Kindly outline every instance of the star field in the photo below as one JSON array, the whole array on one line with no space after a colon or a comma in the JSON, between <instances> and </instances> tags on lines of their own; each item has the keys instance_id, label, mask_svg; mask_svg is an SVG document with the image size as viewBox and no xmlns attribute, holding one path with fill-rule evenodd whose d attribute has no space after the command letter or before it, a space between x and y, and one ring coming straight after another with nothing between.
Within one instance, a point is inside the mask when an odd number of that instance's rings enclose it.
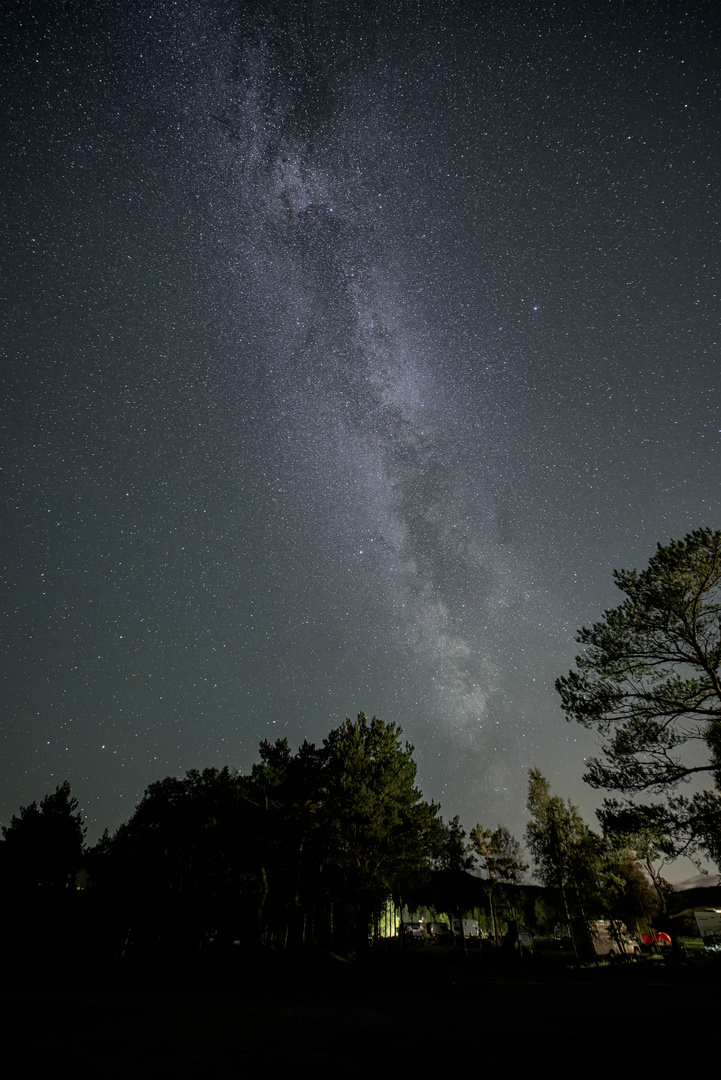
<instances>
[{"instance_id":1,"label":"star field","mask_svg":"<svg viewBox=\"0 0 721 1080\"><path fill-rule=\"evenodd\" d=\"M565 724L552 683L573 663L575 631L618 602L610 571L643 566L658 543L719 522L718 293L719 15L712 3L317 3L147 2L125 12L113 3L10 1L1 13L6 91L0 171L5 241L2 338L4 454L2 820L69 778L94 837L126 820L149 782L211 764L249 770L261 738L320 741L343 717L362 711L399 723L416 749L421 789L450 817L523 831L527 769L535 764L590 817L597 798L580 780L593 738Z\"/></svg>"}]
</instances>

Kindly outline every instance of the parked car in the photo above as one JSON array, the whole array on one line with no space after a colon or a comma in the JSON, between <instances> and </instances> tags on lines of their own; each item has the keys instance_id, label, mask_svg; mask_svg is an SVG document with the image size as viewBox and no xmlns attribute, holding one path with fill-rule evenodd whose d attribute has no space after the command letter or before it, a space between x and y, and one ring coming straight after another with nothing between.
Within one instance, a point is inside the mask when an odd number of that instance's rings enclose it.
<instances>
[{"instance_id":1,"label":"parked car","mask_svg":"<svg viewBox=\"0 0 721 1080\"><path fill-rule=\"evenodd\" d=\"M504 936L502 942L504 948L508 949L512 949L521 957L532 957L534 953L534 941L530 932L526 930L524 926L517 922L511 922L508 926L508 931Z\"/></svg>"},{"instance_id":2,"label":"parked car","mask_svg":"<svg viewBox=\"0 0 721 1080\"><path fill-rule=\"evenodd\" d=\"M452 944L453 939L451 930L447 923L437 921L424 923L424 927L430 939L434 942Z\"/></svg>"}]
</instances>

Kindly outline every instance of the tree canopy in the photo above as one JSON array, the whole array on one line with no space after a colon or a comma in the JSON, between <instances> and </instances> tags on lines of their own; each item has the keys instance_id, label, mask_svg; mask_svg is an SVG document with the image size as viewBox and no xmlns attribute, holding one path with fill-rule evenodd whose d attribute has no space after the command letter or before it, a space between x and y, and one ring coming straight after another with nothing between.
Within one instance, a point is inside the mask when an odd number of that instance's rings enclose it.
<instances>
[{"instance_id":1,"label":"tree canopy","mask_svg":"<svg viewBox=\"0 0 721 1080\"><path fill-rule=\"evenodd\" d=\"M521 857L521 846L506 827L500 826L495 830L486 829L479 823L470 832L470 848L477 858L479 867L485 875L487 886L494 940L500 945L501 929L498 916L499 907L510 908L515 920L515 905L507 886L520 886L528 866Z\"/></svg>"},{"instance_id":2,"label":"tree canopy","mask_svg":"<svg viewBox=\"0 0 721 1080\"><path fill-rule=\"evenodd\" d=\"M438 807L424 802L415 784L416 770L411 744L401 745L401 728L374 718L370 722L362 712L354 722L348 719L325 739L323 753L326 784L324 827L329 843L329 858L342 875L347 889L364 893L382 893L395 889L401 880L418 870L428 866L436 836Z\"/></svg>"},{"instance_id":3,"label":"tree canopy","mask_svg":"<svg viewBox=\"0 0 721 1080\"><path fill-rule=\"evenodd\" d=\"M538 877L544 885L562 892L570 888L579 893L588 882L593 884L599 841L586 824L577 808L570 802L552 794L548 782L536 768L529 771L529 787L527 805L531 818L526 830L526 841L533 858Z\"/></svg>"},{"instance_id":4,"label":"tree canopy","mask_svg":"<svg viewBox=\"0 0 721 1080\"><path fill-rule=\"evenodd\" d=\"M570 929L575 952L588 947L588 925L592 908L599 904L602 890L603 862L603 850L601 840L586 824L577 808L569 801L552 794L548 782L538 769L530 769L527 807L531 815L526 831L526 842L532 855L537 875L543 885L557 893L561 899L566 921Z\"/></svg>"},{"instance_id":5,"label":"tree canopy","mask_svg":"<svg viewBox=\"0 0 721 1080\"><path fill-rule=\"evenodd\" d=\"M65 887L70 884L81 863L84 840L86 831L81 815L77 812L78 802L72 795L69 781L65 782L42 799L39 806L36 802L21 807L19 816L13 815L9 826L3 826L5 864L18 882L29 885L46 885Z\"/></svg>"},{"instance_id":6,"label":"tree canopy","mask_svg":"<svg viewBox=\"0 0 721 1080\"><path fill-rule=\"evenodd\" d=\"M529 865L523 861L520 844L505 826L500 826L495 830L485 829L478 823L471 831L470 836L471 848L478 858L479 864L488 879L492 883L520 884Z\"/></svg>"},{"instance_id":7,"label":"tree canopy","mask_svg":"<svg viewBox=\"0 0 721 1080\"><path fill-rule=\"evenodd\" d=\"M645 571L614 571L615 582L626 598L619 607L605 612L601 621L581 630L577 639L586 649L576 659L576 668L556 683L567 718L599 731L603 757L591 759L585 779L593 786L634 796L644 792L668 794L684 781L699 775L710 775L718 788L721 770L721 532L701 529L657 549ZM692 797L672 796L666 802L667 823L677 827L688 839L718 853L721 824L721 801L713 790Z\"/></svg>"},{"instance_id":8,"label":"tree canopy","mask_svg":"<svg viewBox=\"0 0 721 1080\"><path fill-rule=\"evenodd\" d=\"M132 911L134 940L202 941L212 923L215 941L242 938L276 946L345 940L366 943L370 917L388 897L429 868L439 828L438 807L424 802L415 784L416 768L410 744L401 745L401 727L361 715L330 732L321 749L305 742L294 755L285 739L260 744L260 760L245 777L225 769L190 770L184 779L169 777L150 785L134 813L107 844L107 865L121 890L122 882L133 883L125 906ZM143 881L142 899L136 902L137 880Z\"/></svg>"}]
</instances>

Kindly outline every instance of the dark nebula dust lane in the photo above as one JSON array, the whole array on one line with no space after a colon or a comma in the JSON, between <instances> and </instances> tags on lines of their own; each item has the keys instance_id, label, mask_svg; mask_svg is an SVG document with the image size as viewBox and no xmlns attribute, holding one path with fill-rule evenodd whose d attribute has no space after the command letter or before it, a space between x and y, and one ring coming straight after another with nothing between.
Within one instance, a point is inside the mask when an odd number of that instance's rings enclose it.
<instances>
[{"instance_id":1,"label":"dark nebula dust lane","mask_svg":"<svg viewBox=\"0 0 721 1080\"><path fill-rule=\"evenodd\" d=\"M565 724L552 683L573 662L575 630L616 602L611 568L643 566L657 543L718 522L720 462L718 408L718 14L710 3L500 4L173 3L151 0L136 10L32 0L5 4L1 17L7 86L0 174L6 254L3 264L4 592L3 820L68 777L95 835L127 818L148 782L210 764L249 769L261 738L320 741L343 718L361 710L400 723L416 750L421 788L451 816L522 832L528 767L538 764L558 791L593 809L580 777L593 740Z\"/></svg>"}]
</instances>

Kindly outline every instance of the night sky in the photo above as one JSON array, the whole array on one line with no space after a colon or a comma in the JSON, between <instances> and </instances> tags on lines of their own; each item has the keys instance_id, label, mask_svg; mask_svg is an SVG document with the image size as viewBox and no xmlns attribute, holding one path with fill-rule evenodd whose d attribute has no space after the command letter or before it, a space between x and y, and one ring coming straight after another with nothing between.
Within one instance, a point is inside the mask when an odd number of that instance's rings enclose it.
<instances>
[{"instance_id":1,"label":"night sky","mask_svg":"<svg viewBox=\"0 0 721 1080\"><path fill-rule=\"evenodd\" d=\"M611 569L643 567L657 545L702 526L718 528L721 451L718 395L719 87L721 14L712 2L309 2L5 0L2 6L3 452L3 708L0 732L0 821L69 778L93 838L128 818L149 782L213 764L249 771L262 739L316 742L359 710L399 724L415 749L422 792L465 823L523 831L528 768L535 765L592 820L599 798L581 779L594 737L565 721L552 683L573 664L576 630L621 601Z\"/></svg>"}]
</instances>

